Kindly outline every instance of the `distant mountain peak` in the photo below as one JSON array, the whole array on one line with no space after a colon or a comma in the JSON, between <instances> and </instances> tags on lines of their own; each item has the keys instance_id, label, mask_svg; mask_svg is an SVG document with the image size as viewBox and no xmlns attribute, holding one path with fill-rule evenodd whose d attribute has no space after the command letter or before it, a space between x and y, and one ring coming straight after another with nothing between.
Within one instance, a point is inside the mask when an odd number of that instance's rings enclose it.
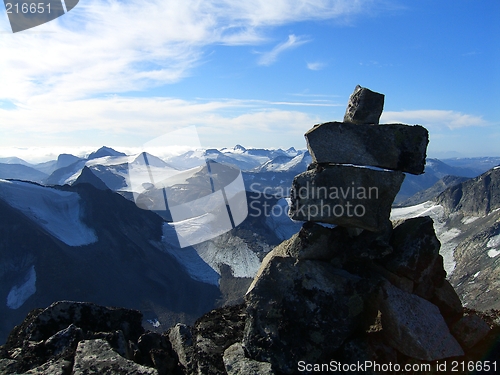
<instances>
[{"instance_id":1,"label":"distant mountain peak","mask_svg":"<svg viewBox=\"0 0 500 375\"><path fill-rule=\"evenodd\" d=\"M74 185L76 185L84 183L88 183L100 190L107 190L108 188L104 182L92 172L92 170L86 166L85 165L81 172L79 177L77 178L73 184Z\"/></svg>"},{"instance_id":2,"label":"distant mountain peak","mask_svg":"<svg viewBox=\"0 0 500 375\"><path fill-rule=\"evenodd\" d=\"M238 151L243 152L247 151L247 149L241 145L239 144L238 144L234 147L234 151Z\"/></svg>"},{"instance_id":3,"label":"distant mountain peak","mask_svg":"<svg viewBox=\"0 0 500 375\"><path fill-rule=\"evenodd\" d=\"M90 160L108 156L126 156L126 154L115 150L109 147L105 146L103 146L96 151L91 153L88 157L87 159Z\"/></svg>"}]
</instances>

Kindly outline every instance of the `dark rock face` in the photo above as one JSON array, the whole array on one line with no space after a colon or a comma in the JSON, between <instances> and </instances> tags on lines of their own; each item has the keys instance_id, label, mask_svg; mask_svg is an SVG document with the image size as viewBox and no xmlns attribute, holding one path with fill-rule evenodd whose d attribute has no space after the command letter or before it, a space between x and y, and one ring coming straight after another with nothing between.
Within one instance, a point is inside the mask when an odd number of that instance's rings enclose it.
<instances>
[{"instance_id":1,"label":"dark rock face","mask_svg":"<svg viewBox=\"0 0 500 375\"><path fill-rule=\"evenodd\" d=\"M275 257L266 266L252 290L246 295L247 307L247 320L243 344L252 359L271 363L275 367L287 373L293 372L293 366L302 359L305 351L312 362L326 360L354 331L363 329L363 325L370 321L370 299L375 293L376 285L365 283L362 279L343 270L337 269L325 262ZM301 346L289 345L301 341Z\"/></svg>"},{"instance_id":2,"label":"dark rock face","mask_svg":"<svg viewBox=\"0 0 500 375\"><path fill-rule=\"evenodd\" d=\"M490 331L489 325L482 319L478 316L474 314L469 314L464 316L457 322L452 326L452 332L463 347L469 349L475 346L479 342L487 336Z\"/></svg>"},{"instance_id":3,"label":"dark rock face","mask_svg":"<svg viewBox=\"0 0 500 375\"><path fill-rule=\"evenodd\" d=\"M379 119L382 113L384 105L384 95L370 90L357 85L350 97L344 118L344 122L356 124L379 124Z\"/></svg>"},{"instance_id":4,"label":"dark rock face","mask_svg":"<svg viewBox=\"0 0 500 375\"><path fill-rule=\"evenodd\" d=\"M115 309L96 305L91 303L76 302L68 301L61 301L53 304L36 316L27 328L27 332L29 332L29 340L34 341L46 340L51 336L61 330L66 328L72 324L86 332L90 331L95 332L121 330L128 337L137 340L144 331L142 327L142 315L139 311L120 308Z\"/></svg>"},{"instance_id":5,"label":"dark rock face","mask_svg":"<svg viewBox=\"0 0 500 375\"><path fill-rule=\"evenodd\" d=\"M160 375L173 374L181 374L176 355L167 336L151 332L144 333L142 326L142 314L135 310L105 307L89 303L63 301L55 303L47 308L33 311L22 324L14 329L4 347L0 351L0 357L7 357L9 366L1 374L18 373L28 371L29 374L59 374L63 375L76 374L156 374Z\"/></svg>"},{"instance_id":6,"label":"dark rock face","mask_svg":"<svg viewBox=\"0 0 500 375\"><path fill-rule=\"evenodd\" d=\"M376 232L385 229L389 222L391 205L404 179L404 173L398 172L382 171L349 166L330 166L320 167L302 173L296 176L292 184L291 201L289 216L295 220L322 222L351 227L361 228Z\"/></svg>"},{"instance_id":7,"label":"dark rock face","mask_svg":"<svg viewBox=\"0 0 500 375\"><path fill-rule=\"evenodd\" d=\"M472 215L477 215L484 216L489 214L500 207L500 168L495 168L475 178L465 181L446 190L437 197L437 203L443 205L447 211L451 213L459 211Z\"/></svg>"},{"instance_id":8,"label":"dark rock face","mask_svg":"<svg viewBox=\"0 0 500 375\"><path fill-rule=\"evenodd\" d=\"M433 220L429 217L420 217L407 220L394 228L391 241L393 252L382 261L385 267L390 271L400 276L406 277L418 284L424 281L422 280L429 276L428 269L433 267L439 256L440 243L436 236L433 225ZM446 274L443 273L434 275L438 280L444 280Z\"/></svg>"},{"instance_id":9,"label":"dark rock face","mask_svg":"<svg viewBox=\"0 0 500 375\"><path fill-rule=\"evenodd\" d=\"M326 163L343 164L366 165L416 174L422 174L424 170L428 140L428 131L420 125L411 126L400 124L385 124L381 125L355 124L336 122L330 122L317 125L305 133L308 148L314 163Z\"/></svg>"}]
</instances>

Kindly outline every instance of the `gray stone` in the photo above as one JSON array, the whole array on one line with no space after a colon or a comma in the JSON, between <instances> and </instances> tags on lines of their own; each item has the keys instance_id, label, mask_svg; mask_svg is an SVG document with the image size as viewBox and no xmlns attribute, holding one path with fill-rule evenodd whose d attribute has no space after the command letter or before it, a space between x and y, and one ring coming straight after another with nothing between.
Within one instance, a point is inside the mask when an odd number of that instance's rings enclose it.
<instances>
[{"instance_id":1,"label":"gray stone","mask_svg":"<svg viewBox=\"0 0 500 375\"><path fill-rule=\"evenodd\" d=\"M252 290L246 295L247 307L247 318L243 340L243 344L251 359L271 363L276 372L293 373L299 360L305 360L311 363L329 361L333 352L340 347L344 340L356 332L365 330L376 315L375 304L377 285L339 269L326 262L309 260L299 260L288 257L284 258L275 256L267 264L258 277Z\"/></svg>"},{"instance_id":2,"label":"gray stone","mask_svg":"<svg viewBox=\"0 0 500 375\"><path fill-rule=\"evenodd\" d=\"M350 97L344 118L344 122L350 122L356 124L379 124L379 119L382 113L384 105L384 95L370 90L359 85L357 85Z\"/></svg>"},{"instance_id":3,"label":"gray stone","mask_svg":"<svg viewBox=\"0 0 500 375\"><path fill-rule=\"evenodd\" d=\"M110 332L99 332L92 335L87 339L102 339L106 340L115 351L123 357L128 359L132 359L133 357L132 353L129 352L129 346L127 341L122 331L120 330Z\"/></svg>"},{"instance_id":4,"label":"gray stone","mask_svg":"<svg viewBox=\"0 0 500 375\"><path fill-rule=\"evenodd\" d=\"M308 148L314 163L350 164L371 166L417 174L422 174L424 170L426 157L426 150L428 142L428 132L424 127L417 125L412 126L401 124L367 125L368 124L359 125L337 122L330 122L317 125L305 133Z\"/></svg>"},{"instance_id":5,"label":"gray stone","mask_svg":"<svg viewBox=\"0 0 500 375\"><path fill-rule=\"evenodd\" d=\"M190 369L192 366L194 352L192 335L190 329L186 325L181 323L177 323L174 327L172 327L169 333L169 339L171 343L172 348L177 355L180 363L185 369Z\"/></svg>"},{"instance_id":6,"label":"gray stone","mask_svg":"<svg viewBox=\"0 0 500 375\"><path fill-rule=\"evenodd\" d=\"M393 248L393 252L382 260L382 264L390 271L400 276L408 278L418 284L423 282L427 279L432 279L437 284L441 285L446 275L441 262L441 270L436 270L435 264L440 261L439 256L440 243L436 236L433 224L433 220L427 216L408 219L398 225L394 228L392 237L390 242Z\"/></svg>"},{"instance_id":7,"label":"gray stone","mask_svg":"<svg viewBox=\"0 0 500 375\"><path fill-rule=\"evenodd\" d=\"M66 375L71 372L72 366L71 362L62 358L56 360L52 360L42 365L32 369L22 375Z\"/></svg>"},{"instance_id":8,"label":"gray stone","mask_svg":"<svg viewBox=\"0 0 500 375\"><path fill-rule=\"evenodd\" d=\"M475 314L474 314L464 316L458 321L454 324L451 330L456 339L460 342L464 348L469 349L476 345L480 341L485 338L490 331L490 327L485 321Z\"/></svg>"},{"instance_id":9,"label":"gray stone","mask_svg":"<svg viewBox=\"0 0 500 375\"><path fill-rule=\"evenodd\" d=\"M451 334L437 307L431 303L415 295L404 292L389 283L385 283L383 288L384 294L380 308L382 315L382 326L386 341L390 345L403 354L413 358L429 361L464 355L462 348Z\"/></svg>"},{"instance_id":10,"label":"gray stone","mask_svg":"<svg viewBox=\"0 0 500 375\"><path fill-rule=\"evenodd\" d=\"M246 357L241 343L235 343L229 347L224 351L223 360L227 374L230 375L275 375L270 363L256 361Z\"/></svg>"},{"instance_id":11,"label":"gray stone","mask_svg":"<svg viewBox=\"0 0 500 375\"><path fill-rule=\"evenodd\" d=\"M455 290L448 280L444 280L441 286L434 289L434 296L430 301L438 307L448 324L454 322L462 317L464 310L460 299Z\"/></svg>"},{"instance_id":12,"label":"gray stone","mask_svg":"<svg viewBox=\"0 0 500 375\"><path fill-rule=\"evenodd\" d=\"M159 375L156 369L146 367L135 363L122 357L112 349L110 345L105 340L99 339L93 340L84 340L79 343L76 351L73 371L73 375L107 374L110 375Z\"/></svg>"},{"instance_id":13,"label":"gray stone","mask_svg":"<svg viewBox=\"0 0 500 375\"><path fill-rule=\"evenodd\" d=\"M58 332L45 341L45 346L53 355L57 355L62 353L68 351L74 352L77 346L79 341L83 340L84 336L82 330L73 324L71 324L65 329Z\"/></svg>"},{"instance_id":14,"label":"gray stone","mask_svg":"<svg viewBox=\"0 0 500 375\"><path fill-rule=\"evenodd\" d=\"M292 185L289 215L292 219L298 220L331 223L347 227L361 228L376 232L385 230L388 226L392 202L397 194L404 179L404 174L400 172L385 171L351 166L318 166L317 168L301 173L294 178Z\"/></svg>"}]
</instances>

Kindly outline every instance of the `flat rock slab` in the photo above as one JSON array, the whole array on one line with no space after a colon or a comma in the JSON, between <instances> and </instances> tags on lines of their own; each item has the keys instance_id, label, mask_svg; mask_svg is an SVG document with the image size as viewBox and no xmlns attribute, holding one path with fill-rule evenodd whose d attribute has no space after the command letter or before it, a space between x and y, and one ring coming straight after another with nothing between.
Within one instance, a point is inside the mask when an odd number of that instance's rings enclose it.
<instances>
[{"instance_id":1,"label":"flat rock slab","mask_svg":"<svg viewBox=\"0 0 500 375\"><path fill-rule=\"evenodd\" d=\"M359 85L357 85L350 97L344 118L344 122L348 122L356 124L365 124L369 123L374 124L379 124L379 119L382 113L384 105L384 95L370 90Z\"/></svg>"},{"instance_id":2,"label":"flat rock slab","mask_svg":"<svg viewBox=\"0 0 500 375\"><path fill-rule=\"evenodd\" d=\"M389 124L378 125L362 124L354 124L338 122L329 122L316 125L305 134L308 148L314 163L349 164L371 166L417 174L423 174L425 165L426 151L428 143L428 131L423 127L419 125Z\"/></svg>"},{"instance_id":3,"label":"flat rock slab","mask_svg":"<svg viewBox=\"0 0 500 375\"><path fill-rule=\"evenodd\" d=\"M315 168L297 175L294 179L292 185L289 215L293 220L298 220L329 223L347 227L352 227L365 229L375 232L379 232L387 229L392 204L404 179L404 174L400 172L386 171L350 166L327 166Z\"/></svg>"},{"instance_id":4,"label":"flat rock slab","mask_svg":"<svg viewBox=\"0 0 500 375\"><path fill-rule=\"evenodd\" d=\"M382 315L382 325L387 343L403 354L413 358L429 361L464 355L462 348L451 334L449 329L439 311L438 307L418 296L405 292L386 282L383 287L384 295L380 308Z\"/></svg>"}]
</instances>

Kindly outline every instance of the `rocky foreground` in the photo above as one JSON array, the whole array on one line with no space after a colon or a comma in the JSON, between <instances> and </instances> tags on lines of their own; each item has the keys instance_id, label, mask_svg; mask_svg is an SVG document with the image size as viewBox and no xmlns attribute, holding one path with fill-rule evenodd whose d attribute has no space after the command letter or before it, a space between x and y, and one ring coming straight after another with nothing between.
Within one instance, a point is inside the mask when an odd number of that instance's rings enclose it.
<instances>
[{"instance_id":1,"label":"rocky foreground","mask_svg":"<svg viewBox=\"0 0 500 375\"><path fill-rule=\"evenodd\" d=\"M404 178L403 172L418 174L423 173L428 136L424 127L399 124L377 125L383 106L383 95L357 86L352 96L343 123L327 123L316 126L305 134L313 161L308 171L297 176L293 182L290 211L290 217L305 221L300 231L268 253L245 296L243 304L215 310L203 316L191 327L179 323L163 333L144 332L139 311L98 306L90 303L60 301L46 308L32 311L21 325L15 328L0 351L0 373L68 375L101 374L200 374L257 375L310 373L407 374L435 374L498 373L500 369L500 313L494 310L487 313L464 309L460 299L446 277L438 239L430 216L394 222L389 221L391 206ZM346 157L346 152L335 152L342 147L357 151Z\"/></svg>"}]
</instances>

